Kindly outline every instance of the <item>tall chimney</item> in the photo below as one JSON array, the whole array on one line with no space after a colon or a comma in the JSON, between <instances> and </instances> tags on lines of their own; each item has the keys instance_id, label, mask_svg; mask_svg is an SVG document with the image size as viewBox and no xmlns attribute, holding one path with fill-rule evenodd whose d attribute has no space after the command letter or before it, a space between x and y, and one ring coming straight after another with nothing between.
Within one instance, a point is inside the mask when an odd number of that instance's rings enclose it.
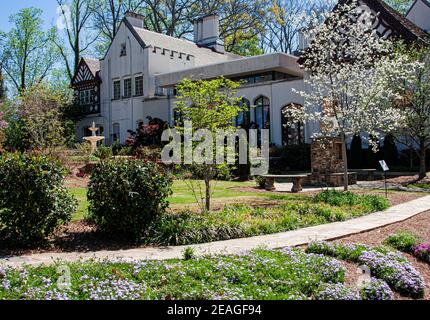
<instances>
[{"instance_id":1,"label":"tall chimney","mask_svg":"<svg viewBox=\"0 0 430 320\"><path fill-rule=\"evenodd\" d=\"M216 13L199 18L194 21L194 40L196 44L213 49L215 51L221 53L225 53L224 42L220 39L219 22L219 17Z\"/></svg>"},{"instance_id":2,"label":"tall chimney","mask_svg":"<svg viewBox=\"0 0 430 320\"><path fill-rule=\"evenodd\" d=\"M144 28L144 16L141 15L130 11L126 12L125 16L128 21L132 26L140 28Z\"/></svg>"}]
</instances>

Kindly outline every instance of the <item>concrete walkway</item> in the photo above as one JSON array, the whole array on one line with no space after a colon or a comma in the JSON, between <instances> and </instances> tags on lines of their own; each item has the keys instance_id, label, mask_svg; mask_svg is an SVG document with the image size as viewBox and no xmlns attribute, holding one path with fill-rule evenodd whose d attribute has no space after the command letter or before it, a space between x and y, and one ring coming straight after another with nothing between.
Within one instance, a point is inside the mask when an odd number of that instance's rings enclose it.
<instances>
[{"instance_id":1,"label":"concrete walkway","mask_svg":"<svg viewBox=\"0 0 430 320\"><path fill-rule=\"evenodd\" d=\"M349 235L359 233L406 220L420 213L430 210L430 195L413 201L392 207L385 211L375 213L362 217L346 221L306 228L277 234L253 237L244 239L237 239L197 245L161 248L157 247L114 251L103 251L83 253L47 253L16 257L0 258L0 265L6 265L16 267L20 266L24 264L31 265L50 264L58 260L69 262L92 259L114 259L121 258L125 260L163 260L175 258L182 258L183 254L183 250L187 247L192 247L197 255L228 254L235 254L261 247L269 249L273 249L291 246L295 246L307 244L313 240L330 240Z\"/></svg>"}]
</instances>

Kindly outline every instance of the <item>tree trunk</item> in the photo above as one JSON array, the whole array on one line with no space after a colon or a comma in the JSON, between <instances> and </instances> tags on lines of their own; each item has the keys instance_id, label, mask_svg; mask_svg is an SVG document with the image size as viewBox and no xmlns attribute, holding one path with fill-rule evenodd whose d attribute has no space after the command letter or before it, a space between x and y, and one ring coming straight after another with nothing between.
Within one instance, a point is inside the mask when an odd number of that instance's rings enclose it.
<instances>
[{"instance_id":1,"label":"tree trunk","mask_svg":"<svg viewBox=\"0 0 430 320\"><path fill-rule=\"evenodd\" d=\"M426 164L426 153L425 142L422 138L420 141L420 148L419 152L420 162L420 168L419 177L420 179L424 179L427 175Z\"/></svg>"},{"instance_id":2,"label":"tree trunk","mask_svg":"<svg viewBox=\"0 0 430 320\"><path fill-rule=\"evenodd\" d=\"M342 139L342 156L344 164L344 191L348 191L349 186L348 167L347 150L346 139L345 134L342 133L341 135Z\"/></svg>"},{"instance_id":3,"label":"tree trunk","mask_svg":"<svg viewBox=\"0 0 430 320\"><path fill-rule=\"evenodd\" d=\"M205 199L206 203L205 208L208 213L210 210L211 201L211 197L210 180L209 175L206 175L205 178L205 183L206 195Z\"/></svg>"}]
</instances>

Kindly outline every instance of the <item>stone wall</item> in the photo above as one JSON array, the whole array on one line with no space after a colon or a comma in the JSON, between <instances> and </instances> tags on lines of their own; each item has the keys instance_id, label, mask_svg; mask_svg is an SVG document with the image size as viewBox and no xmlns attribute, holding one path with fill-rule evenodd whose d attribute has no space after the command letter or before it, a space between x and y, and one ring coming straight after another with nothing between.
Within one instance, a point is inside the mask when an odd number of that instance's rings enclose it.
<instances>
[{"instance_id":1,"label":"stone wall","mask_svg":"<svg viewBox=\"0 0 430 320\"><path fill-rule=\"evenodd\" d=\"M325 138L313 139L311 145L311 163L312 173L307 182L306 183L314 186L333 187L344 186L344 178L343 174L344 170L344 162L342 158L342 142L341 138L330 138ZM349 174L349 184L357 184L357 174Z\"/></svg>"}]
</instances>

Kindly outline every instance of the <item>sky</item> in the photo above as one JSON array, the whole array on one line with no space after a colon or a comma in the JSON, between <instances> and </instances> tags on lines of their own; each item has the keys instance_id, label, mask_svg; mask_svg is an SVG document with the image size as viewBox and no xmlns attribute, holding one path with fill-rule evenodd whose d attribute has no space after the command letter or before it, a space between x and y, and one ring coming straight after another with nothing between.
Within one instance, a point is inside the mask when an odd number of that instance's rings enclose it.
<instances>
[{"instance_id":1,"label":"sky","mask_svg":"<svg viewBox=\"0 0 430 320\"><path fill-rule=\"evenodd\" d=\"M44 20L46 28L50 26L55 25L57 14L56 12L58 5L56 0L1 0L0 21L0 31L8 31L10 28L9 20L9 16L18 12L21 8L36 7L42 9L44 13L43 14L42 19Z\"/></svg>"}]
</instances>

